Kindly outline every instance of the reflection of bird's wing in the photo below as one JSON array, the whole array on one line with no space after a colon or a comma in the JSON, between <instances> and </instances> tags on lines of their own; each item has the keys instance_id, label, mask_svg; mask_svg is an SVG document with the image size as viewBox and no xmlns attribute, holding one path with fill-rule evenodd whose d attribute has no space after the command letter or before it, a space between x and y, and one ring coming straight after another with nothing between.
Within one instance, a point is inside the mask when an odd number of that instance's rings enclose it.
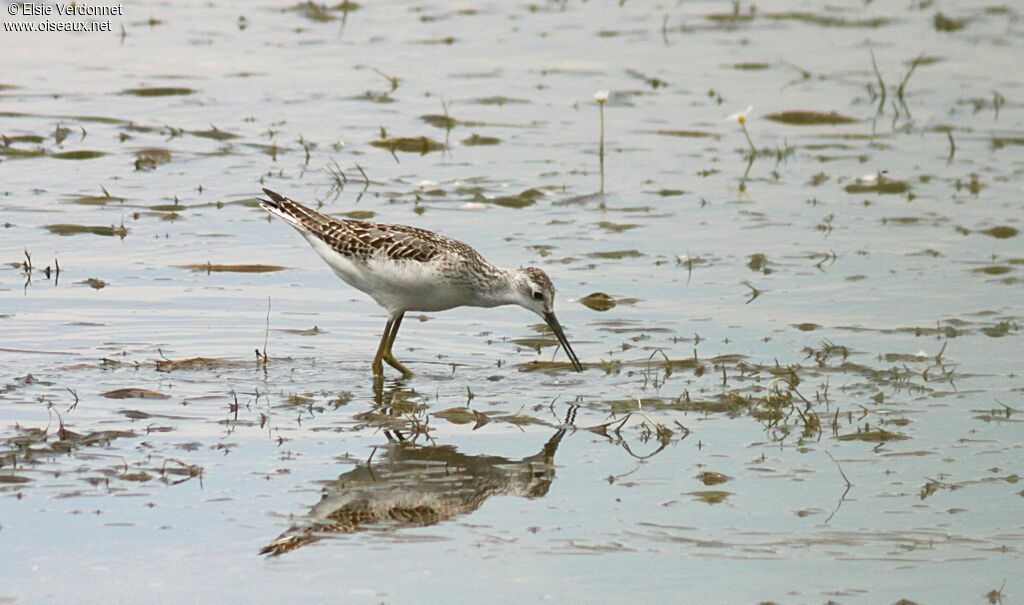
<instances>
[{"instance_id":1,"label":"reflection of bird's wing","mask_svg":"<svg viewBox=\"0 0 1024 605\"><path fill-rule=\"evenodd\" d=\"M444 511L445 506L435 507L428 504L412 505L397 503L391 505L381 502L354 501L331 511L325 518L321 518L308 525L292 527L278 538L260 550L260 554L275 556L283 554L315 541L328 534L347 534L370 529L396 529L404 527L422 527L435 524L456 515L455 511Z\"/></svg>"},{"instance_id":2,"label":"reflection of bird's wing","mask_svg":"<svg viewBox=\"0 0 1024 605\"><path fill-rule=\"evenodd\" d=\"M261 549L260 553L274 556L289 552L331 534L344 534L373 529L394 529L429 526L474 511L491 495L504 494L532 497L544 495L553 477L551 460L561 433L547 443L540 454L516 462L494 456L467 456L447 447L390 446L383 462L357 468L342 475L326 489L320 501L311 509L306 522L292 527L278 538Z\"/></svg>"},{"instance_id":3,"label":"reflection of bird's wing","mask_svg":"<svg viewBox=\"0 0 1024 605\"><path fill-rule=\"evenodd\" d=\"M420 464L399 463L376 464L372 468L362 467L345 474L327 489L320 501L311 510L306 523L292 527L276 540L261 549L261 554L280 555L315 541L328 534L346 534L375 529L386 530L429 526L476 509L490 494L487 487L461 475L455 468L453 480L447 480L444 469L424 469Z\"/></svg>"}]
</instances>

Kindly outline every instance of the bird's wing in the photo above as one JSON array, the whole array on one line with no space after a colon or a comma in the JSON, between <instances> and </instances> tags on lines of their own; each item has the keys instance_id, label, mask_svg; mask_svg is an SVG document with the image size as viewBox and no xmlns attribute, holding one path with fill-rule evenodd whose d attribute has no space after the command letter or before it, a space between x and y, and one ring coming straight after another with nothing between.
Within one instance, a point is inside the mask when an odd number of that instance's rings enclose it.
<instances>
[{"instance_id":1,"label":"bird's wing","mask_svg":"<svg viewBox=\"0 0 1024 605\"><path fill-rule=\"evenodd\" d=\"M466 244L429 231L408 226L376 223L364 221L335 219L267 189L263 190L271 200L259 199L261 206L302 232L308 233L328 244L332 249L346 257L365 258L382 253L392 260L428 262L440 256L452 254L464 257L479 257L478 253Z\"/></svg>"}]
</instances>

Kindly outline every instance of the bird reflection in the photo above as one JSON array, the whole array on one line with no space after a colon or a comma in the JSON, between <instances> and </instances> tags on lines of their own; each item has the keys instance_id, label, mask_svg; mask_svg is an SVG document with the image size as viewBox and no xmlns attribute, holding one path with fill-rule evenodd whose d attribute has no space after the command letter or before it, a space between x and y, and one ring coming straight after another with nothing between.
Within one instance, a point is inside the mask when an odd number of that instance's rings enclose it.
<instances>
[{"instance_id":1,"label":"bird reflection","mask_svg":"<svg viewBox=\"0 0 1024 605\"><path fill-rule=\"evenodd\" d=\"M461 454L452 445L419 445L389 436L389 443L375 450L367 463L341 475L324 489L320 502L314 506L304 520L261 549L260 553L272 556L284 554L328 536L374 530L382 531L429 526L473 512L490 496L511 495L534 499L546 495L555 476L553 458L560 442L566 432L564 428L557 431L536 454L516 461L497 456Z\"/></svg>"}]
</instances>

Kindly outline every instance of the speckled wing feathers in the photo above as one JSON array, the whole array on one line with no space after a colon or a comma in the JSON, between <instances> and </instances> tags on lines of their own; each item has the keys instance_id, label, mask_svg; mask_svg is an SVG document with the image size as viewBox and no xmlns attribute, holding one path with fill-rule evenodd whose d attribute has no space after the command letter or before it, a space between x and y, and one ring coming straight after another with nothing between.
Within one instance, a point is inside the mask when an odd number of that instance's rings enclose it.
<instances>
[{"instance_id":1,"label":"speckled wing feathers","mask_svg":"<svg viewBox=\"0 0 1024 605\"><path fill-rule=\"evenodd\" d=\"M461 242L415 227L332 218L267 189L263 189L271 200L259 200L266 209L327 243L332 249L346 257L362 260L381 253L393 260L431 262L441 256L454 255L468 259L483 260L476 251Z\"/></svg>"}]
</instances>

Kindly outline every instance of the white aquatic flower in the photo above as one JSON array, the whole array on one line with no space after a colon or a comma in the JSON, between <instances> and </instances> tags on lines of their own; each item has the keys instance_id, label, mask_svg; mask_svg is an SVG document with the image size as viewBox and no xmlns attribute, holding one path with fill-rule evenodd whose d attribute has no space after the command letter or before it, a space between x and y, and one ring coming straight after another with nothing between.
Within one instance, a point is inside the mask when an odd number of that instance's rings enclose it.
<instances>
[{"instance_id":1,"label":"white aquatic flower","mask_svg":"<svg viewBox=\"0 0 1024 605\"><path fill-rule=\"evenodd\" d=\"M915 357L923 359L929 358L929 354L922 350L917 353Z\"/></svg>"},{"instance_id":2,"label":"white aquatic flower","mask_svg":"<svg viewBox=\"0 0 1024 605\"><path fill-rule=\"evenodd\" d=\"M741 124L745 124L748 115L752 110L754 106L748 106L744 111L736 113L726 118L731 121L735 121Z\"/></svg>"},{"instance_id":3,"label":"white aquatic flower","mask_svg":"<svg viewBox=\"0 0 1024 605\"><path fill-rule=\"evenodd\" d=\"M858 178L857 181L863 183L876 183L883 180L889 172L886 170L881 170L874 173L865 175Z\"/></svg>"},{"instance_id":4,"label":"white aquatic flower","mask_svg":"<svg viewBox=\"0 0 1024 605\"><path fill-rule=\"evenodd\" d=\"M608 90L600 90L594 93L594 98L598 103L602 104L606 102L610 94Z\"/></svg>"},{"instance_id":5,"label":"white aquatic flower","mask_svg":"<svg viewBox=\"0 0 1024 605\"><path fill-rule=\"evenodd\" d=\"M460 209L467 210L474 210L472 211L486 210L488 206L486 204L478 202L467 202L462 205Z\"/></svg>"},{"instance_id":6,"label":"white aquatic flower","mask_svg":"<svg viewBox=\"0 0 1024 605\"><path fill-rule=\"evenodd\" d=\"M416 186L420 189L423 190L437 188L439 185L439 183L434 181L428 180L423 180Z\"/></svg>"}]
</instances>

